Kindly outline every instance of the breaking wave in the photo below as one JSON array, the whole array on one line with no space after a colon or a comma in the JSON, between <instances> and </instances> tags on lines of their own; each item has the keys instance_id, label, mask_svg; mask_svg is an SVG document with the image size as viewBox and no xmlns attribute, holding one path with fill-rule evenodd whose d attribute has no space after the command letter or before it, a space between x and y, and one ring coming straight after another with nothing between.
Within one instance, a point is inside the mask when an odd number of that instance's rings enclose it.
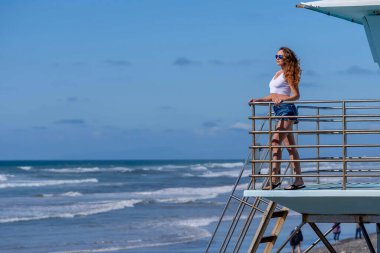
<instances>
[{"instance_id":1,"label":"breaking wave","mask_svg":"<svg viewBox=\"0 0 380 253\"><path fill-rule=\"evenodd\" d=\"M56 180L36 181L23 181L8 183L0 183L0 189L8 188L25 187L36 187L53 186L58 185L73 184L94 183L98 183L98 180L95 178L89 178L91 179L73 180Z\"/></svg>"}]
</instances>

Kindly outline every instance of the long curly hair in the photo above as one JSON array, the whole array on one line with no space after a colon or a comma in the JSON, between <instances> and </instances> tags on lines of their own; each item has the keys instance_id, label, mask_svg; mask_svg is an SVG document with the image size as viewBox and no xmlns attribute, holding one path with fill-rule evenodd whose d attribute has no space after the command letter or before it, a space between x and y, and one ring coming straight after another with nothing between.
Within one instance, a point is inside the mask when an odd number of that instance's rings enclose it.
<instances>
[{"instance_id":1,"label":"long curly hair","mask_svg":"<svg viewBox=\"0 0 380 253\"><path fill-rule=\"evenodd\" d=\"M284 68L283 66L284 71L284 75L287 82L292 84L296 86L298 86L299 82L300 82L301 76L302 71L300 67L300 61L297 57L295 53L290 48L284 47L282 47L278 50L282 50L284 55L283 62L284 60Z\"/></svg>"}]
</instances>

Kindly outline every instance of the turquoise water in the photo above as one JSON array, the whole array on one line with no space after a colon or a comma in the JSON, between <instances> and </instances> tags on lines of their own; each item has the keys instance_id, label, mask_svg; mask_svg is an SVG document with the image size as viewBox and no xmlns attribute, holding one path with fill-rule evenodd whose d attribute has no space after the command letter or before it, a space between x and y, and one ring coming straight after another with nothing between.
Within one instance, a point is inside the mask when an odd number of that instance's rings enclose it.
<instances>
[{"instance_id":1,"label":"turquoise water","mask_svg":"<svg viewBox=\"0 0 380 253\"><path fill-rule=\"evenodd\" d=\"M0 252L18 253L35 252L155 252L159 253L178 252L204 252L213 230L243 163L239 160L170 160L166 161L40 161L0 162ZM300 216L292 212L285 224L284 232L280 239L284 239L296 225L300 224ZM353 237L356 226L343 224L341 238ZM304 231L305 242L312 242L316 238L308 227ZM324 224L321 229L327 229L331 224ZM368 231L375 231L370 226Z\"/></svg>"}]
</instances>

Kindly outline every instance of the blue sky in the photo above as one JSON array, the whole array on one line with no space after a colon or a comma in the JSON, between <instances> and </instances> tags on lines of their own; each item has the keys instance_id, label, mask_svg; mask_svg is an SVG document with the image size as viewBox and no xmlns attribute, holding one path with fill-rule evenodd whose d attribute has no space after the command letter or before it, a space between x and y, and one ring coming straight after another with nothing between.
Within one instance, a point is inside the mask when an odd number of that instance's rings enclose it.
<instances>
[{"instance_id":1,"label":"blue sky","mask_svg":"<svg viewBox=\"0 0 380 253\"><path fill-rule=\"evenodd\" d=\"M245 158L251 138L247 133L249 110L247 103L249 97L262 97L268 93L268 83L276 69L274 55L282 45L290 47L298 54L304 72L300 86L302 99L333 99L378 98L379 67L373 62L363 26L294 7L299 1L277 0L258 1L196 0L146 0L108 1L85 0L67 1L29 1L5 0L0 2L0 117L0 159L140 159Z\"/></svg>"}]
</instances>

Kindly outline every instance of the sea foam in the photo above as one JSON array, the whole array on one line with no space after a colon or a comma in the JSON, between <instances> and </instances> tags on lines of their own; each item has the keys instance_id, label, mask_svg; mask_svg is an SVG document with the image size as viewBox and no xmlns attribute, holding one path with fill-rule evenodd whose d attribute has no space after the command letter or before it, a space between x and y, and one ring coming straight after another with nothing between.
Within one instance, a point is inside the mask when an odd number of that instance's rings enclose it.
<instances>
[{"instance_id":1,"label":"sea foam","mask_svg":"<svg viewBox=\"0 0 380 253\"><path fill-rule=\"evenodd\" d=\"M36 181L21 181L9 183L0 183L0 189L8 188L27 187L36 187L53 186L58 185L73 184L94 183L98 183L98 180L95 178L89 178L91 179L73 180L56 180Z\"/></svg>"},{"instance_id":2,"label":"sea foam","mask_svg":"<svg viewBox=\"0 0 380 253\"><path fill-rule=\"evenodd\" d=\"M54 169L56 168L48 169L44 169L44 171L56 173L87 173L106 172L131 172L135 170L129 168L123 167L103 168L95 167L89 168L85 168L79 167L77 168L70 168Z\"/></svg>"},{"instance_id":3,"label":"sea foam","mask_svg":"<svg viewBox=\"0 0 380 253\"><path fill-rule=\"evenodd\" d=\"M28 171L32 169L32 166L19 166L18 168L25 171Z\"/></svg>"},{"instance_id":4,"label":"sea foam","mask_svg":"<svg viewBox=\"0 0 380 253\"><path fill-rule=\"evenodd\" d=\"M233 187L232 185L223 185L225 186L203 187L194 188L190 187L184 187L166 188L154 191L137 192L131 193L129 195L140 198L144 198L151 199L155 202L180 203L193 202L199 200L211 199L215 198L219 195L231 192ZM247 188L247 183L238 187L238 191Z\"/></svg>"},{"instance_id":5,"label":"sea foam","mask_svg":"<svg viewBox=\"0 0 380 253\"><path fill-rule=\"evenodd\" d=\"M11 217L0 217L0 223L5 223L25 221L37 220L53 218L72 218L78 216L87 216L102 213L109 212L115 210L123 209L129 207L134 207L135 204L141 202L141 200L132 199L130 200L108 201L90 202L68 205L46 206L30 206L25 210L17 210L17 216Z\"/></svg>"},{"instance_id":6,"label":"sea foam","mask_svg":"<svg viewBox=\"0 0 380 253\"><path fill-rule=\"evenodd\" d=\"M60 195L62 196L73 197L82 196L82 194L78 192L67 192Z\"/></svg>"},{"instance_id":7,"label":"sea foam","mask_svg":"<svg viewBox=\"0 0 380 253\"><path fill-rule=\"evenodd\" d=\"M206 166L212 168L218 167L227 168L232 168L241 167L245 164L242 162L237 162L233 163L207 163Z\"/></svg>"}]
</instances>

